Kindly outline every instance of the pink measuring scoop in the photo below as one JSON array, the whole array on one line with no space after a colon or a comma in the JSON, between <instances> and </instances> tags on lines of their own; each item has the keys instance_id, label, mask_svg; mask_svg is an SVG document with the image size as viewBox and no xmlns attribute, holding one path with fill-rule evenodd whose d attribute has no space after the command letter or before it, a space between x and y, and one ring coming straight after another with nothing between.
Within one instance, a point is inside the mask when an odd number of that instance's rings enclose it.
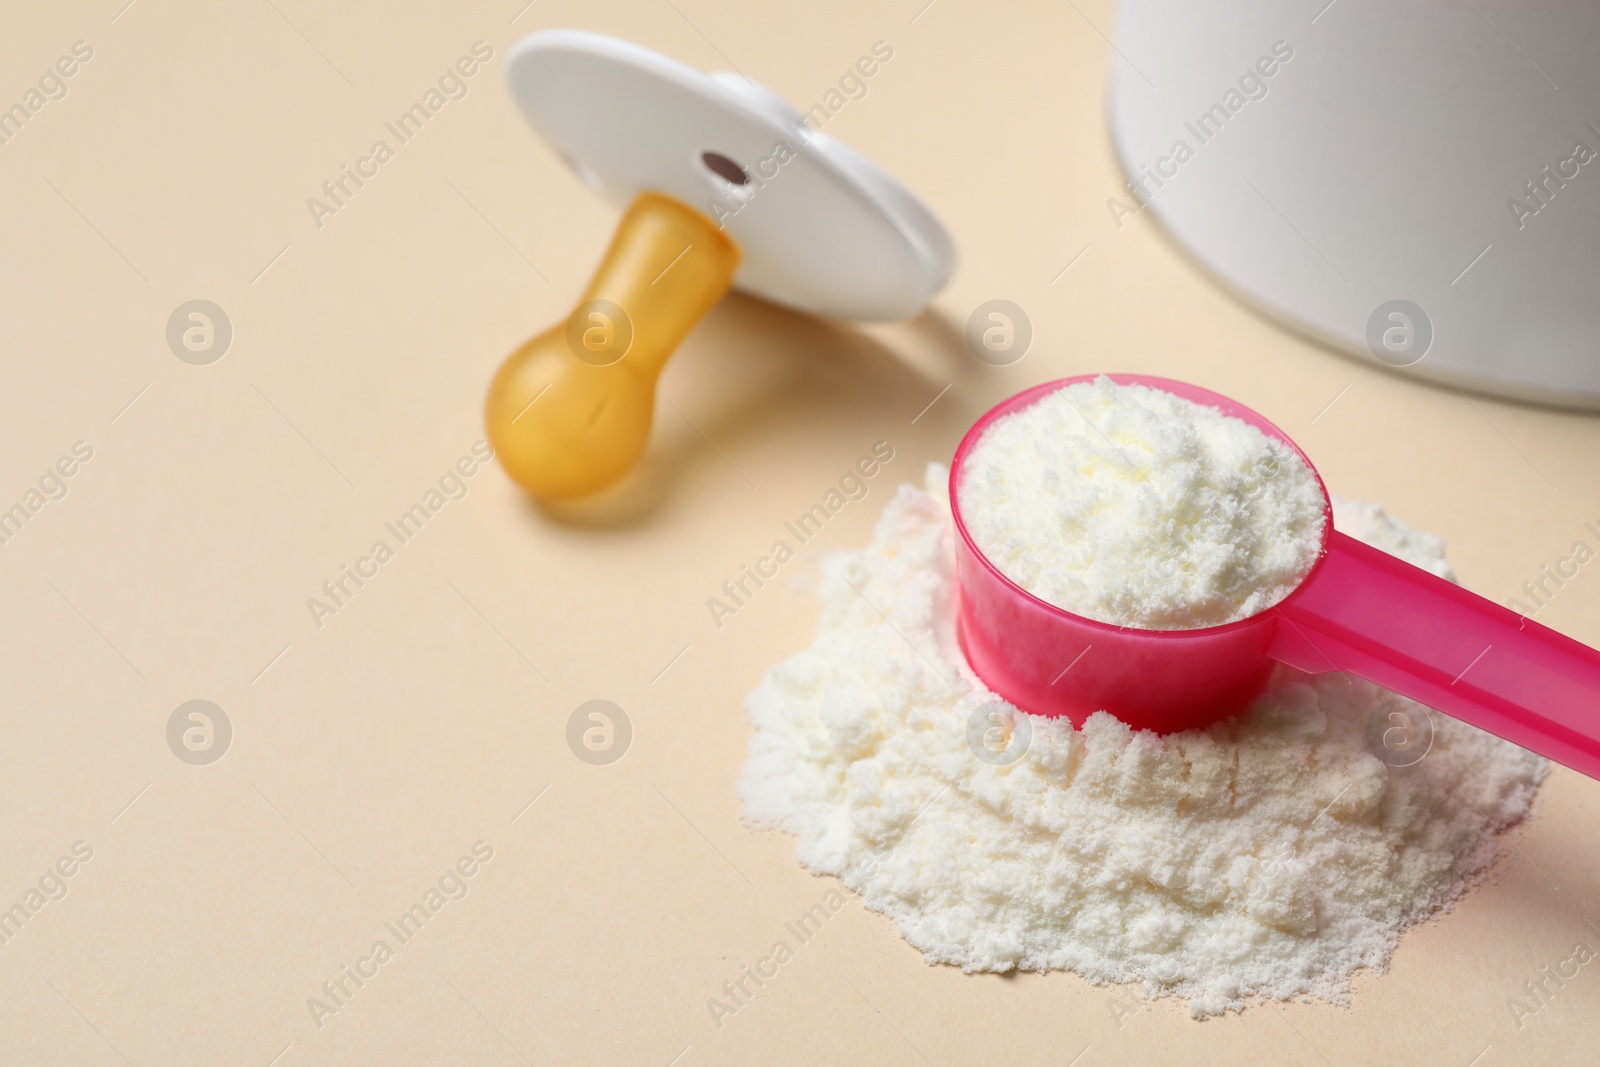
<instances>
[{"instance_id":1,"label":"pink measuring scoop","mask_svg":"<svg viewBox=\"0 0 1600 1067\"><path fill-rule=\"evenodd\" d=\"M1600 652L1333 529L1326 487L1321 484L1327 520L1320 559L1289 597L1261 613L1229 624L1192 630L1149 630L1121 627L1080 617L1036 598L1005 577L977 548L962 518L959 487L966 458L991 423L1071 384L1094 380L1091 375L1043 383L1006 400L982 416L961 441L951 466L950 495L955 524L961 644L974 671L999 695L1032 714L1067 716L1077 725L1096 710L1107 710L1134 728L1171 732L1202 726L1238 712L1263 689L1276 662L1310 672L1347 671L1593 777L1600 778ZM1286 434L1255 412L1224 396L1186 383L1139 375L1109 375L1114 382L1157 388L1240 419L1288 445L1315 472L1309 460Z\"/></svg>"}]
</instances>

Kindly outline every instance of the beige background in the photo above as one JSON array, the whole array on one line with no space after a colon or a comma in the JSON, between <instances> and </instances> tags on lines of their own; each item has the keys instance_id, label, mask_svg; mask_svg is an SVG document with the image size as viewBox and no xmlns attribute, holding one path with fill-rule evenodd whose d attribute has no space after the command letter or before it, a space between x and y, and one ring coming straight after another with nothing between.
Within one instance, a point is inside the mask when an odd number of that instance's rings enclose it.
<instances>
[{"instance_id":1,"label":"beige background","mask_svg":"<svg viewBox=\"0 0 1600 1067\"><path fill-rule=\"evenodd\" d=\"M10 8L0 35L0 100L10 103L80 38L95 55L0 154L0 505L10 506L80 438L95 455L0 554L0 658L6 743L0 786L0 903L16 902L78 840L94 856L0 953L0 1061L155 1064L928 1062L1123 1063L1592 1062L1600 1053L1600 967L1587 967L1519 1030L1506 1000L1582 939L1596 946L1600 786L1557 769L1488 886L1401 943L1390 975L1362 977L1353 1007L1273 1006L1197 1025L1171 1002L1119 1018L1117 994L1064 974L1004 978L926 967L886 921L851 902L738 1014L713 1028L705 1002L831 886L797 867L790 840L743 829L734 787L748 737L741 699L768 667L811 639L817 608L776 584L717 630L704 602L880 437L897 449L885 474L826 529L823 546L861 544L893 485L948 457L965 425L994 401L1037 380L1100 369L1177 375L1239 397L1295 435L1338 493L1372 498L1446 539L1466 584L1500 600L1562 555L1600 508L1593 472L1600 422L1419 385L1329 353L1251 315L1188 265L1145 215L1116 230L1104 205L1119 183L1102 121L1112 4L844 3L716 5L704 0L383 5L276 0L100 0ZM568 310L616 219L529 133L502 87L504 52L521 34L563 24L622 34L706 70L735 66L808 108L878 39L895 57L828 126L904 178L946 219L964 256L949 289L915 322L865 330L806 319L735 295L713 312L669 370L656 443L641 479L609 500L557 516L530 506L492 465L320 630L305 604L479 438L483 385L508 350ZM479 38L496 52L484 72L319 230L304 203ZM318 1029L305 1005L479 839L495 853L451 904ZM998 296L1024 306L1037 333L1026 359L998 370L968 355L960 334L975 305ZM177 304L199 296L225 308L236 336L220 363L190 367L167 350L164 324ZM625 707L635 732L626 758L606 768L581 764L564 742L568 714L593 697ZM231 751L210 767L180 763L164 739L172 709L195 697L219 703L235 728ZM1600 576L1583 571L1540 618L1579 638L1600 642ZM813 543L788 571L813 569L824 549Z\"/></svg>"}]
</instances>

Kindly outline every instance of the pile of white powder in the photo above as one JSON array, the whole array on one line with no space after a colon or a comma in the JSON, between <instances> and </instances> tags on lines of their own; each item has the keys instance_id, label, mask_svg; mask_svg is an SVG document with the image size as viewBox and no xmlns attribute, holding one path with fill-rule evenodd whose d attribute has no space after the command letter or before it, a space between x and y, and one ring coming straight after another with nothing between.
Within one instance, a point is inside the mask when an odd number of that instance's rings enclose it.
<instances>
[{"instance_id":1,"label":"pile of white powder","mask_svg":"<svg viewBox=\"0 0 1600 1067\"><path fill-rule=\"evenodd\" d=\"M964 461L958 490L963 518L976 545L1003 574L1039 598L1089 619L1149 629L1184 629L1218 625L1244 618L1283 600L1318 558L1325 524L1323 495L1315 475L1291 448L1238 418L1143 385L1121 385L1104 377L1067 386L991 424Z\"/></svg>"},{"instance_id":2,"label":"pile of white powder","mask_svg":"<svg viewBox=\"0 0 1600 1067\"><path fill-rule=\"evenodd\" d=\"M952 529L943 469L929 467L926 492L902 486L865 549L831 558L824 571L821 630L812 646L774 668L748 699L754 734L740 789L750 824L795 834L799 861L814 873L839 876L872 909L889 916L928 960L978 971L1071 969L1094 984L1142 983L1145 995L1184 997L1196 1018L1244 1007L1247 997L1318 997L1344 1002L1358 967L1385 968L1402 930L1455 899L1496 857L1495 833L1525 816L1548 764L1532 754L1371 685L1339 675L1309 676L1285 668L1246 714L1208 729L1166 736L1132 731L1102 712L1076 731L1067 720L1027 716L996 699L968 669L955 641ZM1336 523L1347 532L1433 571L1448 574L1439 540L1413 532L1375 507L1336 505ZM995 748L1025 749L1015 761L979 758L968 722L999 707L1013 727ZM1399 732L1398 753L1374 742Z\"/></svg>"}]
</instances>

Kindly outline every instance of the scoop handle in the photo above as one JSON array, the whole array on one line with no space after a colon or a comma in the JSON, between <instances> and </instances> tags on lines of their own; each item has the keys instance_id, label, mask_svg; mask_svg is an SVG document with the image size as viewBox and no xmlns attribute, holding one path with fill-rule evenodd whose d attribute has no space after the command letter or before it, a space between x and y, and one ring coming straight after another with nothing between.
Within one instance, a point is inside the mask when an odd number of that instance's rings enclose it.
<instances>
[{"instance_id":1,"label":"scoop handle","mask_svg":"<svg viewBox=\"0 0 1600 1067\"><path fill-rule=\"evenodd\" d=\"M1338 531L1332 531L1327 555L1304 584L1274 609L1282 618L1267 652L1272 658L1309 672L1347 671L1595 778L1600 778L1600 652Z\"/></svg>"}]
</instances>

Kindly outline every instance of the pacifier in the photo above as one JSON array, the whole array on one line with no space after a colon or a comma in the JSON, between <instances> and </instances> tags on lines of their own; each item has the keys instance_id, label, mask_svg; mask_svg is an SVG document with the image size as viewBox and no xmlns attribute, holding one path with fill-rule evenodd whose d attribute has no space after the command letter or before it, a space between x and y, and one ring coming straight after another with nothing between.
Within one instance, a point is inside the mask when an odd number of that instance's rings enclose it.
<instances>
[{"instance_id":1,"label":"pacifier","mask_svg":"<svg viewBox=\"0 0 1600 1067\"><path fill-rule=\"evenodd\" d=\"M1201 727L1240 712L1264 687L1278 662L1312 673L1346 671L1584 773L1600 779L1600 652L1334 529L1326 487L1321 484L1326 520L1320 557L1289 596L1256 615L1223 625L1187 630L1143 630L1086 619L1035 597L1002 574L974 543L963 518L959 492L965 460L991 423L1069 385L1095 380L1093 374L1041 384L1002 402L979 419L960 442L950 469L949 492L954 519L960 644L973 670L994 692L1030 714L1068 717L1078 726L1094 711L1106 710L1133 728L1167 733ZM1222 395L1189 384L1156 377L1112 374L1113 382L1147 386L1223 412L1284 443L1316 474L1308 458L1285 433L1253 411Z\"/></svg>"},{"instance_id":2,"label":"pacifier","mask_svg":"<svg viewBox=\"0 0 1600 1067\"><path fill-rule=\"evenodd\" d=\"M954 244L933 213L892 176L836 139L808 128L799 112L771 90L732 72L707 75L632 43L588 31L556 30L532 34L513 47L506 62L510 89L529 122L590 187L625 210L610 246L572 314L514 351L495 375L484 407L488 436L506 473L536 498L557 499L589 495L621 479L639 460L649 438L658 376L674 350L730 287L814 315L873 321L899 320L915 315L946 282L955 264Z\"/></svg>"}]
</instances>

